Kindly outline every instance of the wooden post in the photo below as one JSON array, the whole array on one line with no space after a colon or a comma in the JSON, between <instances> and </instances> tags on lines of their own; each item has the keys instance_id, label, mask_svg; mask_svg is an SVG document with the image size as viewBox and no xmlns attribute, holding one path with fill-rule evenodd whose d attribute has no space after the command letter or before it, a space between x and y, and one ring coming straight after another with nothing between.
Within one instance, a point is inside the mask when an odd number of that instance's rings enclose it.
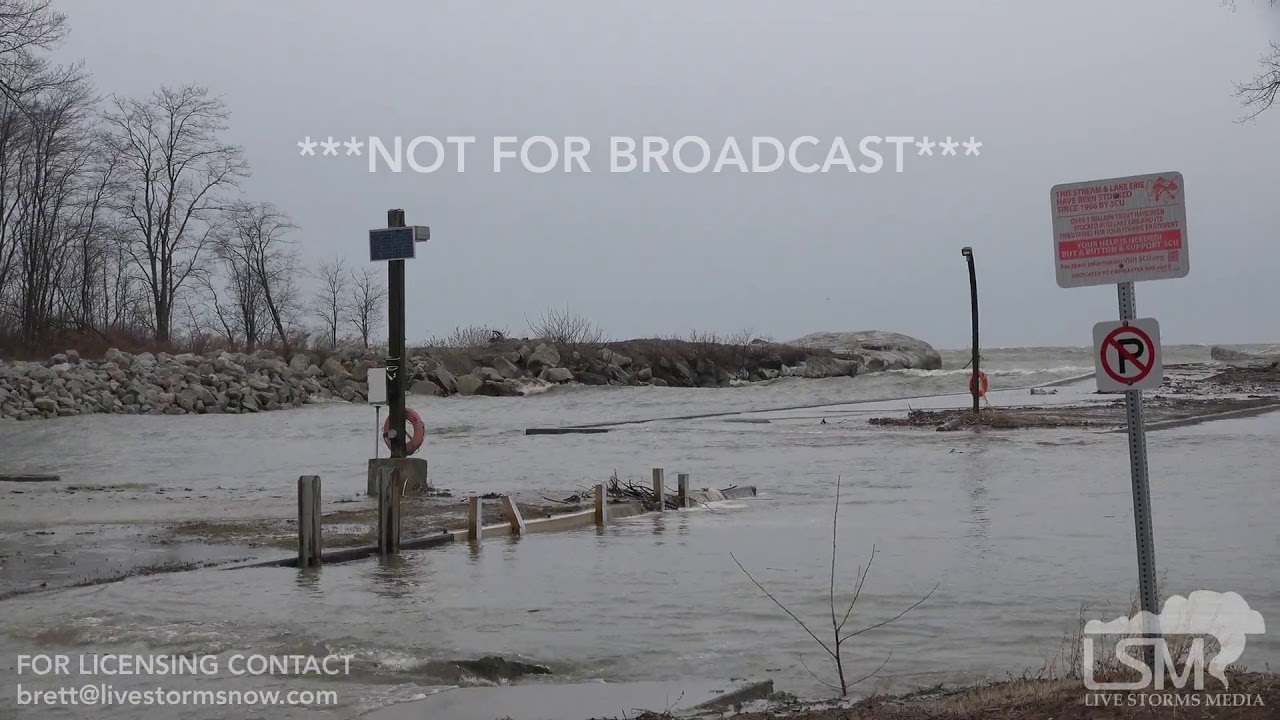
<instances>
[{"instance_id":1,"label":"wooden post","mask_svg":"<svg viewBox=\"0 0 1280 720\"><path fill-rule=\"evenodd\" d=\"M605 487L602 483L595 486L595 519L596 525L602 527L606 525L608 520L607 503Z\"/></svg>"},{"instance_id":2,"label":"wooden post","mask_svg":"<svg viewBox=\"0 0 1280 720\"><path fill-rule=\"evenodd\" d=\"M322 543L321 520L322 509L321 504L321 477L312 475L310 476L300 476L298 480L298 529L299 535L298 568L317 567L321 564Z\"/></svg>"},{"instance_id":3,"label":"wooden post","mask_svg":"<svg viewBox=\"0 0 1280 720\"><path fill-rule=\"evenodd\" d=\"M680 508L684 508L688 507L688 499L689 495L688 491L689 473L679 473L677 477L678 481L678 504Z\"/></svg>"},{"instance_id":4,"label":"wooden post","mask_svg":"<svg viewBox=\"0 0 1280 720\"><path fill-rule=\"evenodd\" d=\"M664 471L662 468L652 468L653 492L657 502L657 511L662 513L665 509L665 494Z\"/></svg>"},{"instance_id":5,"label":"wooden post","mask_svg":"<svg viewBox=\"0 0 1280 720\"><path fill-rule=\"evenodd\" d=\"M526 528L525 523L517 506L512 498L507 495L503 495L500 499L504 514L512 529L512 535L524 535Z\"/></svg>"},{"instance_id":6,"label":"wooden post","mask_svg":"<svg viewBox=\"0 0 1280 720\"><path fill-rule=\"evenodd\" d=\"M480 544L483 536L483 499L476 495L469 496L468 519L468 541L474 544Z\"/></svg>"},{"instance_id":7,"label":"wooden post","mask_svg":"<svg viewBox=\"0 0 1280 720\"><path fill-rule=\"evenodd\" d=\"M378 484L378 550L381 555L395 555L399 553L400 535L400 503L401 497L400 474L399 469L384 468L379 471Z\"/></svg>"}]
</instances>

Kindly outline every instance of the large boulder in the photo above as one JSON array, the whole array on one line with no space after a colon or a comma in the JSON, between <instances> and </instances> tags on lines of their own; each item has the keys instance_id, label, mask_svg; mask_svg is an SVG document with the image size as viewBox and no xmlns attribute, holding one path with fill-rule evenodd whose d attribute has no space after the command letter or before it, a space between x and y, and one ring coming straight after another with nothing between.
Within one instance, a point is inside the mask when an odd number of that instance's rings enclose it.
<instances>
[{"instance_id":1,"label":"large boulder","mask_svg":"<svg viewBox=\"0 0 1280 720\"><path fill-rule=\"evenodd\" d=\"M535 373L540 372L543 368L560 366L561 358L555 347L545 344L540 344L529 355L526 360L526 366Z\"/></svg>"},{"instance_id":2,"label":"large boulder","mask_svg":"<svg viewBox=\"0 0 1280 720\"><path fill-rule=\"evenodd\" d=\"M820 356L820 357L809 357L797 371L797 375L810 379L849 376L857 376L861 367L857 361L840 358Z\"/></svg>"},{"instance_id":3,"label":"large boulder","mask_svg":"<svg viewBox=\"0 0 1280 720\"><path fill-rule=\"evenodd\" d=\"M539 378L545 382L559 384L573 381L574 377L573 373L566 368L548 367L543 369L540 374Z\"/></svg>"},{"instance_id":4,"label":"large boulder","mask_svg":"<svg viewBox=\"0 0 1280 720\"><path fill-rule=\"evenodd\" d=\"M427 379L432 381L439 386L446 393L455 393L459 391L458 384L458 379L442 364L438 364L427 372Z\"/></svg>"},{"instance_id":5,"label":"large boulder","mask_svg":"<svg viewBox=\"0 0 1280 720\"><path fill-rule=\"evenodd\" d=\"M330 378L335 380L340 379L345 379L349 378L349 374L340 361L332 356L325 361L321 367L322 372Z\"/></svg>"},{"instance_id":6,"label":"large boulder","mask_svg":"<svg viewBox=\"0 0 1280 720\"><path fill-rule=\"evenodd\" d=\"M443 390L435 383L430 381L422 380L413 383L407 392L414 395L438 396L443 394Z\"/></svg>"},{"instance_id":7,"label":"large boulder","mask_svg":"<svg viewBox=\"0 0 1280 720\"><path fill-rule=\"evenodd\" d=\"M520 370L509 360L505 357L499 356L494 359L493 368L505 379L513 379L521 376Z\"/></svg>"},{"instance_id":8,"label":"large boulder","mask_svg":"<svg viewBox=\"0 0 1280 720\"><path fill-rule=\"evenodd\" d=\"M474 374L468 374L456 378L456 392L461 395L474 395L484 384L484 379Z\"/></svg>"},{"instance_id":9,"label":"large boulder","mask_svg":"<svg viewBox=\"0 0 1280 720\"><path fill-rule=\"evenodd\" d=\"M631 365L632 359L617 352L607 348L602 350L600 355L601 359L608 363L615 365L621 368L626 368Z\"/></svg>"},{"instance_id":10,"label":"large boulder","mask_svg":"<svg viewBox=\"0 0 1280 720\"><path fill-rule=\"evenodd\" d=\"M861 365L870 370L915 369L940 369L942 365L941 354L929 344L921 340L897 333L878 331L862 331L858 332L818 332L795 340L788 344L804 347L823 349L859 360Z\"/></svg>"},{"instance_id":11,"label":"large boulder","mask_svg":"<svg viewBox=\"0 0 1280 720\"><path fill-rule=\"evenodd\" d=\"M475 394L480 395L499 397L520 395L520 388L515 382L507 380L495 381L486 380L481 387L476 390Z\"/></svg>"},{"instance_id":12,"label":"large boulder","mask_svg":"<svg viewBox=\"0 0 1280 720\"><path fill-rule=\"evenodd\" d=\"M506 378L496 369L489 367L481 367L474 370L474 373L486 381L500 383Z\"/></svg>"}]
</instances>

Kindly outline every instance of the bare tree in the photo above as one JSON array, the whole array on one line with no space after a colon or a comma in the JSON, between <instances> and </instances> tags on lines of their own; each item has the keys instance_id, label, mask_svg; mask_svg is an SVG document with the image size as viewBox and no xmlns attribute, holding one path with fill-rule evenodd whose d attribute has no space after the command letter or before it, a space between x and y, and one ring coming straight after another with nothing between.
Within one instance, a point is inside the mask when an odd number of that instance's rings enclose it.
<instances>
[{"instance_id":1,"label":"bare tree","mask_svg":"<svg viewBox=\"0 0 1280 720\"><path fill-rule=\"evenodd\" d=\"M321 263L315 274L320 286L314 297L315 314L321 319L326 339L330 347L337 347L339 332L344 320L344 306L347 302L349 277L344 258L338 257L330 261Z\"/></svg>"},{"instance_id":2,"label":"bare tree","mask_svg":"<svg viewBox=\"0 0 1280 720\"><path fill-rule=\"evenodd\" d=\"M1259 57L1261 69L1250 82L1236 84L1236 96L1246 110L1245 120L1254 119L1267 110L1273 105L1280 90L1280 42L1271 42L1269 50ZM1237 9L1235 0L1223 0L1222 5L1230 8L1233 12ZM1272 7L1276 6L1280 0L1269 0L1268 4Z\"/></svg>"},{"instance_id":3,"label":"bare tree","mask_svg":"<svg viewBox=\"0 0 1280 720\"><path fill-rule=\"evenodd\" d=\"M227 208L227 228L218 241L218 255L229 263L244 269L261 300L263 308L268 315L276 338L284 348L285 353L289 351L289 333L284 324L291 324L297 312L297 287L294 281L297 265L297 255L288 234L298 228L291 219L270 202L252 202L240 201Z\"/></svg>"},{"instance_id":4,"label":"bare tree","mask_svg":"<svg viewBox=\"0 0 1280 720\"><path fill-rule=\"evenodd\" d=\"M45 53L61 44L69 30L65 14L52 10L52 0L0 0L0 96L16 107L26 107L29 98L42 92L67 84L74 84L84 79L83 66L79 64L65 67L50 65Z\"/></svg>"},{"instance_id":5,"label":"bare tree","mask_svg":"<svg viewBox=\"0 0 1280 720\"><path fill-rule=\"evenodd\" d=\"M362 341L364 349L370 348L370 337L374 328L384 318L387 290L381 281L380 275L369 268L365 267L358 272L352 270L352 276L354 291L346 307L347 320L354 326Z\"/></svg>"},{"instance_id":6,"label":"bare tree","mask_svg":"<svg viewBox=\"0 0 1280 720\"><path fill-rule=\"evenodd\" d=\"M108 149L119 158L118 180L112 203L128 222L127 247L149 291L157 342L169 341L176 296L198 270L210 240L222 194L249 174L240 149L221 140L229 115L222 100L199 86L185 86L178 88L163 87L145 99L112 98L111 107L105 117L108 128Z\"/></svg>"},{"instance_id":7,"label":"bare tree","mask_svg":"<svg viewBox=\"0 0 1280 720\"><path fill-rule=\"evenodd\" d=\"M1269 51L1260 58L1261 70L1252 80L1246 83L1237 84L1236 94L1247 111L1246 120L1255 118L1272 106L1280 89L1280 43L1272 42Z\"/></svg>"},{"instance_id":8,"label":"bare tree","mask_svg":"<svg viewBox=\"0 0 1280 720\"><path fill-rule=\"evenodd\" d=\"M866 565L860 568L855 580L851 600L842 615L837 608L835 584L837 561L837 527L841 480L837 477L835 506L832 524L832 547L829 591L830 621L833 635L831 641L824 641L802 620L783 604L751 575L731 553L731 557L752 583L803 629L831 658L837 670L838 685L823 681L801 660L802 665L814 679L825 686L841 692L842 697L847 697L849 687L856 685L876 675L888 663L889 657L874 671L858 679L851 681L847 680L842 652L843 644L854 637L890 624L925 602L937 590L937 584L921 599L889 619L855 630L845 632L844 628L849 620L860 595L876 551L874 547Z\"/></svg>"},{"instance_id":9,"label":"bare tree","mask_svg":"<svg viewBox=\"0 0 1280 720\"><path fill-rule=\"evenodd\" d=\"M83 238L79 208L85 168L91 156L89 140L90 89L84 82L53 87L29 96L22 108L0 94L0 309L0 324L10 331L17 330L18 340L29 344L47 335L53 326L73 314L75 289L81 285L75 256Z\"/></svg>"},{"instance_id":10,"label":"bare tree","mask_svg":"<svg viewBox=\"0 0 1280 720\"><path fill-rule=\"evenodd\" d=\"M236 282L235 278L245 277L245 273L235 273L229 270L224 278L226 293L221 292L214 286L212 273L200 272L194 276L193 282L203 301L203 312L194 314L194 322L222 333L228 346L235 348L242 333L246 338L246 344L258 342L259 313L255 302L257 297L245 294L244 289L253 285ZM225 306L222 299L224 295L230 295L234 303L233 307ZM246 329L246 316L250 327ZM251 307L246 311L246 304Z\"/></svg>"},{"instance_id":11,"label":"bare tree","mask_svg":"<svg viewBox=\"0 0 1280 720\"><path fill-rule=\"evenodd\" d=\"M72 312L80 328L104 334L105 318L109 310L109 296L104 290L110 263L112 246L118 246L120 238L118 223L105 206L116 167L115 157L109 153L105 157L96 155L90 159L81 187L81 196L73 223L74 232L78 239L78 297ZM88 140L101 139L91 135Z\"/></svg>"},{"instance_id":12,"label":"bare tree","mask_svg":"<svg viewBox=\"0 0 1280 720\"><path fill-rule=\"evenodd\" d=\"M82 121L87 111L88 89L83 87L50 90L31 100L26 113L30 121L27 135L26 190L20 201L23 269L22 338L33 342L52 325L61 291L59 280L64 280L75 242L70 217L80 174L88 159L88 147L84 138Z\"/></svg>"}]
</instances>

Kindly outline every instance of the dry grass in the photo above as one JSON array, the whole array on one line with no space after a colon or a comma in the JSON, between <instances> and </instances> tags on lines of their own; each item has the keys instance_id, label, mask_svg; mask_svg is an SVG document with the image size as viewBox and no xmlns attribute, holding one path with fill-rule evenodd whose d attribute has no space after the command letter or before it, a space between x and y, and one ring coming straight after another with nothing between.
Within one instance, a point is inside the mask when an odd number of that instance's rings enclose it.
<instances>
[{"instance_id":1,"label":"dry grass","mask_svg":"<svg viewBox=\"0 0 1280 720\"><path fill-rule=\"evenodd\" d=\"M506 328L498 328L480 325L457 326L448 336L441 338L433 338L426 343L426 347L437 349L488 349L497 343L507 340L508 332Z\"/></svg>"},{"instance_id":2,"label":"dry grass","mask_svg":"<svg viewBox=\"0 0 1280 720\"><path fill-rule=\"evenodd\" d=\"M1238 720L1275 720L1280 702L1280 677L1271 673L1239 673L1231 675L1231 692L1247 696L1258 705L1239 707L1205 707L1204 693L1170 690L1157 696L1135 692L1133 701L1125 700L1119 707L1097 707L1097 700L1085 701L1091 694L1080 681L1063 679L1019 679L983 684L952 690L936 689L906 696L872 696L851 705L830 705L746 713L733 716L734 720L883 720L1151 720L1167 718ZM1167 706L1170 698L1185 705Z\"/></svg>"}]
</instances>

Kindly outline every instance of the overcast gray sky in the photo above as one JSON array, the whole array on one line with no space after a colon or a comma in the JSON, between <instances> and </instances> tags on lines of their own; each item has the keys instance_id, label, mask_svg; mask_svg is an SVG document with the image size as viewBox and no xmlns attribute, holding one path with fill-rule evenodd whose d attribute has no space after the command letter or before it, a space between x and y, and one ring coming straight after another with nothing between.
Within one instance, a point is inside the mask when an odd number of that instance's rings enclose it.
<instances>
[{"instance_id":1,"label":"overcast gray sky","mask_svg":"<svg viewBox=\"0 0 1280 720\"><path fill-rule=\"evenodd\" d=\"M1213 0L840 2L600 2L556 0L496 5L459 1L284 1L61 0L73 31L60 56L85 60L101 90L139 96L163 84L200 83L223 95L232 113L231 141L243 145L254 172L245 193L277 204L297 220L300 247L309 260L340 255L367 264L367 230L384 225L387 208L404 208L410 224L430 224L433 236L407 268L410 342L474 323L527 332L525 318L553 305L588 315L615 338L748 328L784 340L818 330L884 329L912 334L945 348L969 344L968 284L960 246L971 244L977 257L984 346L1089 344L1093 322L1117 317L1114 286L1060 290L1054 274L1048 189L1058 183L1172 170L1185 174L1191 267L1187 278L1138 284L1138 314L1159 318L1165 343L1280 342L1280 240L1276 220L1280 108L1242 125L1232 82L1250 79L1269 40L1280 38L1280 18L1247 3L1233 14ZM980 156L920 157L909 146L901 173L895 173L891 145L880 172L774 173L609 173L608 137L702 135L717 153L726 137L820 138L819 163L836 135L845 138L860 166L857 142L866 134L981 140ZM366 157L300 157L299 140L475 135L463 174L452 170L454 156L435 174L369 172ZM529 173L509 159L495 175L489 145L499 135L586 136L592 173Z\"/></svg>"}]
</instances>

